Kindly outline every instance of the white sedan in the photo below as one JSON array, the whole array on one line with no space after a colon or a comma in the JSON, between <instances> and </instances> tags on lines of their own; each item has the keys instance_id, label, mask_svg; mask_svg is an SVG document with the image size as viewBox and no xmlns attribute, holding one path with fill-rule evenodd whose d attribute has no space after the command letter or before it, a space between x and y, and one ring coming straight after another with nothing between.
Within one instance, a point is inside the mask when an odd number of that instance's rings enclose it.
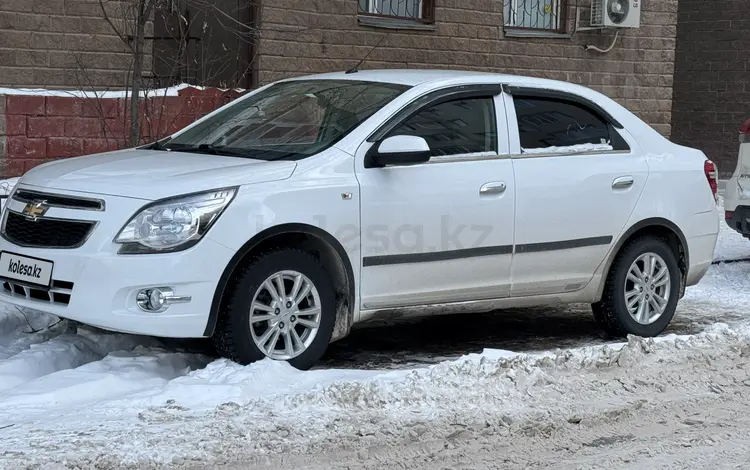
<instances>
[{"instance_id":1,"label":"white sedan","mask_svg":"<svg viewBox=\"0 0 750 470\"><path fill-rule=\"evenodd\" d=\"M40 310L110 330L167 337L211 337L224 355L243 364L268 357L305 369L320 359L329 343L347 335L354 324L395 314L421 314L588 302L602 328L611 335L657 336L668 326L686 286L698 283L711 264L719 227L713 165L700 150L675 145L617 103L593 90L562 82L505 75L439 71L387 70L340 73L295 78L261 87L169 137L145 147L52 162L29 171L16 186L3 213L0 246L0 297L20 307Z\"/></svg>"}]
</instances>

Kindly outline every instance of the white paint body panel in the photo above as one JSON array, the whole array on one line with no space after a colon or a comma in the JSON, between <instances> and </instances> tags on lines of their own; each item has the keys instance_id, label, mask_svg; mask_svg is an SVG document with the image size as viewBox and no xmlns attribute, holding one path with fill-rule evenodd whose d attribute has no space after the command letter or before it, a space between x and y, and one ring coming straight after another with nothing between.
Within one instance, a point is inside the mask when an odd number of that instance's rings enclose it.
<instances>
[{"instance_id":1,"label":"white paint body panel","mask_svg":"<svg viewBox=\"0 0 750 470\"><path fill-rule=\"evenodd\" d=\"M514 204L513 165L510 159L488 159L483 161L432 163L411 166L362 169L358 171L362 203L362 256L371 257L506 246L512 246L514 229L513 220ZM391 307L463 300L506 297L509 292L512 253L498 255L425 262L393 264L365 267L362 276L362 304L364 308ZM505 182L508 188L503 194L480 196L480 187L490 182Z\"/></svg>"},{"instance_id":2,"label":"white paint body panel","mask_svg":"<svg viewBox=\"0 0 750 470\"><path fill-rule=\"evenodd\" d=\"M462 302L460 310L472 310L465 303L479 301L478 308L597 301L617 243L630 228L644 220L661 217L683 231L689 250L688 283L698 282L710 262L718 231L718 214L703 173L703 153L672 144L614 101L586 88L555 81L502 75L435 71L386 71L325 75L299 78L381 81L413 86L328 149L304 160L271 162L209 155L131 150L59 161L38 167L23 176L18 186L52 193L102 198L107 204L104 212L50 209L47 216L99 221L91 238L80 248L65 250L23 248L0 238L0 250L54 262L53 279L75 283L68 307L0 293L0 298L22 307L33 308L107 329L158 336L203 337L219 279L233 257L255 235L268 228L305 224L323 229L342 246L354 276L353 320L360 321L377 315L377 308L398 308ZM389 118L413 100L433 90L473 84L518 84L565 91L586 97L608 110L628 130L626 137L633 150L630 154L597 154L511 158L520 154L513 119L506 121L506 108L512 109L512 97L497 95L499 152L464 161L457 158L406 167L364 168L367 138ZM235 198L202 241L188 250L172 254L119 256L113 240L123 225L149 201L230 186L240 187ZM509 253L456 258L448 260L363 267L363 257L511 246ZM140 311L134 301L138 289L155 286L173 286L177 295L191 295L193 300L157 314ZM611 235L611 244L530 254L512 254L514 246ZM421 226L422 243L415 245L404 229L402 245L394 244L400 226ZM632 174L636 184L621 193L611 190L612 179ZM444 215L448 221L448 231L465 224L457 246L441 234ZM503 182L507 190L489 197L480 197L480 186ZM472 226L491 226L483 240ZM388 246L383 246L376 230L384 226Z\"/></svg>"},{"instance_id":3,"label":"white paint body panel","mask_svg":"<svg viewBox=\"0 0 750 470\"><path fill-rule=\"evenodd\" d=\"M186 153L128 149L104 154L80 157L51 162L36 168L23 177L24 184L56 190L65 190L156 200L193 192L216 189L218 184L224 187L253 184L289 178L297 163L286 161L271 162L214 155L206 155Z\"/></svg>"},{"instance_id":4,"label":"white paint body panel","mask_svg":"<svg viewBox=\"0 0 750 470\"><path fill-rule=\"evenodd\" d=\"M558 293L577 290L586 285L617 239L615 235L621 232L638 201L648 179L648 167L644 158L638 151L622 154L593 154L565 156L522 158L515 161L517 183L516 224L516 245L556 242L592 238L610 239L589 246L527 253L517 251L513 259L512 296ZM635 182L630 188L612 189L613 180L623 176L632 176Z\"/></svg>"},{"instance_id":5,"label":"white paint body panel","mask_svg":"<svg viewBox=\"0 0 750 470\"><path fill-rule=\"evenodd\" d=\"M231 249L206 238L197 246L180 253L140 256L124 256L116 254L119 246L111 242L128 218L143 206L144 201L132 198L105 196L106 212L82 211L52 208L48 212L49 217L67 218L74 217L80 220L95 220L100 223L87 241L78 249L46 249L21 247L0 238L0 250L54 262L53 280L74 283L69 305L64 306L16 296L10 298L4 291L0 291L0 298L21 307L35 309L103 328L130 333L174 337L202 337L217 280L234 253ZM191 303L173 305L162 314L152 314L141 311L134 302L139 289L156 286L173 286L176 295L192 295ZM89 194L56 190L56 194L75 196ZM39 189L24 184L23 179L16 188ZM9 204L19 204L9 200Z\"/></svg>"}]
</instances>

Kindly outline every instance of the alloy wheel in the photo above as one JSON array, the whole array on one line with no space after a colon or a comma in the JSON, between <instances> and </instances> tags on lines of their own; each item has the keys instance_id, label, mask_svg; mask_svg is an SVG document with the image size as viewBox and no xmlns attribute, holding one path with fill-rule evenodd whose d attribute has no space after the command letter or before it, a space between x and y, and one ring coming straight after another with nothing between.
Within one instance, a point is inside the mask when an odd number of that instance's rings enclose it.
<instances>
[{"instance_id":1,"label":"alloy wheel","mask_svg":"<svg viewBox=\"0 0 750 470\"><path fill-rule=\"evenodd\" d=\"M312 343L320 328L321 314L321 303L318 290L309 278L303 274L292 270L285 270L273 274L266 279L255 292L250 309L250 332L253 340L260 351L268 357L277 360L289 360L302 354Z\"/></svg>"}]
</instances>

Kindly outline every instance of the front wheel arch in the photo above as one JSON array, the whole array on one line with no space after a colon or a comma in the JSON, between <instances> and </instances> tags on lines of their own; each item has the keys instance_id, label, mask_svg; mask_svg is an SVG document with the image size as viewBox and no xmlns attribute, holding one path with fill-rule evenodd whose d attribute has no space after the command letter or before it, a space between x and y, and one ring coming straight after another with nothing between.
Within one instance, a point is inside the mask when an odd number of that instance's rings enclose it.
<instances>
[{"instance_id":1,"label":"front wheel arch","mask_svg":"<svg viewBox=\"0 0 750 470\"><path fill-rule=\"evenodd\" d=\"M334 236L322 229L311 225L298 223L290 223L276 226L263 230L246 242L235 254L225 268L216 287L203 337L210 337L214 334L229 282L240 266L255 254L270 249L281 247L294 247L311 252L317 256L332 278L336 292L336 318L332 342L347 335L353 323L355 300L355 279L351 262L345 249Z\"/></svg>"}]
</instances>

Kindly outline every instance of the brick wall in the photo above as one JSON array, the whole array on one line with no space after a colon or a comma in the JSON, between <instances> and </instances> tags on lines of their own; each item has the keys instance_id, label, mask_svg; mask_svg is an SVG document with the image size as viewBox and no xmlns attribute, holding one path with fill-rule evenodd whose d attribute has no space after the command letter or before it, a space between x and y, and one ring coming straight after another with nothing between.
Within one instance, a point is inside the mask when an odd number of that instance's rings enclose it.
<instances>
[{"instance_id":1,"label":"brick wall","mask_svg":"<svg viewBox=\"0 0 750 470\"><path fill-rule=\"evenodd\" d=\"M611 42L611 34L576 34L571 38L537 39L503 37L503 0L438 0L434 31L405 31L360 26L357 16L357 0L300 1L296 0L275 0L263 3L260 17L262 33L259 42L259 82L264 83L288 76L348 69L362 59L385 34L389 35L378 48L371 53L363 68L453 68L521 74L564 80L588 86L602 92L626 106L666 136L670 135L677 9L678 0L651 0L643 2L642 26L638 30L622 32L614 50L607 55L584 51L581 45L590 43L607 48ZM570 7L568 31L573 29L575 9ZM579 5L587 4L587 0L578 0Z\"/></svg>"},{"instance_id":2,"label":"brick wall","mask_svg":"<svg viewBox=\"0 0 750 470\"><path fill-rule=\"evenodd\" d=\"M676 142L701 149L718 164L721 176L729 176L734 171L738 152L738 127L750 117L750 83L747 50L750 45L750 11L747 0L680 0L673 110L673 137Z\"/></svg>"},{"instance_id":3,"label":"brick wall","mask_svg":"<svg viewBox=\"0 0 750 470\"><path fill-rule=\"evenodd\" d=\"M0 86L54 88L103 88L111 86L122 88L125 83L130 61L126 46L116 35L105 19L98 0L0 0ZM111 0L105 0L105 6L113 21L120 27L123 16L123 6L128 3ZM147 54L144 70L151 70L151 55ZM148 30L149 35L153 26L149 23Z\"/></svg>"},{"instance_id":4,"label":"brick wall","mask_svg":"<svg viewBox=\"0 0 750 470\"><path fill-rule=\"evenodd\" d=\"M16 95L0 95L0 177L18 176L39 164L56 159L90 154L127 147L127 124L129 120L129 102L123 99L111 98L79 98L70 96ZM239 96L241 92L212 89L183 88L176 96L163 96L144 101L141 106L141 133L143 142L152 141L172 133Z\"/></svg>"}]
</instances>

